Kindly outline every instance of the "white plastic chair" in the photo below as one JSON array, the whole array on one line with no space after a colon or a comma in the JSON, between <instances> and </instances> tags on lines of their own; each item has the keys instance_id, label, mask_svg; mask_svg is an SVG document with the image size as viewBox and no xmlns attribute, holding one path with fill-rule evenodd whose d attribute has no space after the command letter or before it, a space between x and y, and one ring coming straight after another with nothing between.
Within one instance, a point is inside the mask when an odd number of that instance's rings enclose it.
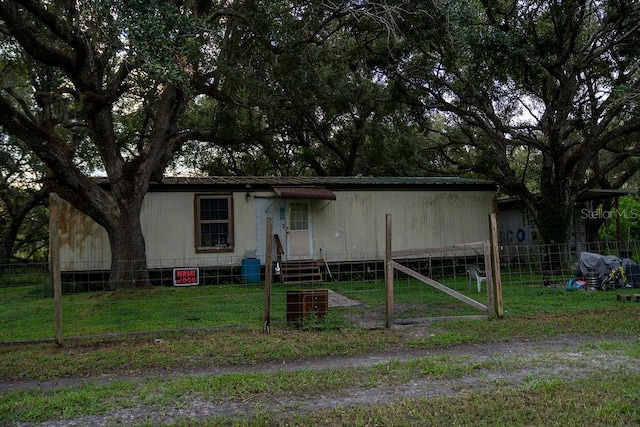
<instances>
[{"instance_id":1,"label":"white plastic chair","mask_svg":"<svg viewBox=\"0 0 640 427\"><path fill-rule=\"evenodd\" d=\"M472 281L476 281L478 293L481 293L481 285L482 281L486 281L486 276L484 276L485 273L477 267L475 266L468 266L467 273L468 271L469 279L469 286L471 286Z\"/></svg>"}]
</instances>

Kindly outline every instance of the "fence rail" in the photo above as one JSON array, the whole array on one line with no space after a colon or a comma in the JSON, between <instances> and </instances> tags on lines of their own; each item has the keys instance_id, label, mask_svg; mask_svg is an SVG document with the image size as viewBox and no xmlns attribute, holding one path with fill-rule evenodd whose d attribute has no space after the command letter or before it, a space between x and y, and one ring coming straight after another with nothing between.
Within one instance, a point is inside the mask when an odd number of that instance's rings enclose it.
<instances>
[{"instance_id":1,"label":"fence rail","mask_svg":"<svg viewBox=\"0 0 640 427\"><path fill-rule=\"evenodd\" d=\"M229 257L224 263L209 267L203 262L199 267L199 286L173 286L173 267L189 266L188 260L161 260L165 267L150 269L151 288L139 291L115 292L107 291L108 271L62 272L62 327L65 337L202 329L234 326L259 330L263 327L265 304L265 266L252 264L250 273L243 269L243 257ZM575 309L576 299L564 289L569 278L577 277L579 254L584 251L633 258L640 254L637 242L608 242L597 244L514 246L499 246L505 315L536 314L560 305L568 311ZM386 321L384 260L364 254L360 261L322 263L322 283L281 284L274 270L273 284L269 292L272 328L287 328L286 291L304 289L328 289L330 293L328 317L322 321L328 328L353 326L367 328L383 327ZM11 263L0 265L0 342L48 339L54 339L54 302L51 275L48 263ZM472 248L459 248L453 254L407 254L407 258L397 261L424 276L434 279L479 302L486 301L487 295L478 294L475 282L471 282L467 272L469 264L484 268L486 264L484 254ZM395 318L399 321L417 317L462 316L477 314L476 310L439 293L397 269L394 273L394 290ZM599 292L591 300L615 300L616 293ZM638 289L623 289L618 292L640 293Z\"/></svg>"}]
</instances>

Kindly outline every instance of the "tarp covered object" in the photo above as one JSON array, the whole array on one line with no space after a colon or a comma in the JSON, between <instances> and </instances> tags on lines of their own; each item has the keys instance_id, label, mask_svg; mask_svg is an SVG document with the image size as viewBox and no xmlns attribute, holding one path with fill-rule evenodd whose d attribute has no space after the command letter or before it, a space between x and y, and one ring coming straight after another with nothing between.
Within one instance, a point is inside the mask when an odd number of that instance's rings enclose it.
<instances>
[{"instance_id":1,"label":"tarp covered object","mask_svg":"<svg viewBox=\"0 0 640 427\"><path fill-rule=\"evenodd\" d=\"M640 267L634 262L628 259L624 259L623 263L628 284L635 288L640 288Z\"/></svg>"},{"instance_id":2,"label":"tarp covered object","mask_svg":"<svg viewBox=\"0 0 640 427\"><path fill-rule=\"evenodd\" d=\"M622 260L616 256L604 256L599 254L587 252L580 252L579 269L583 276L595 274L598 278L609 274L612 269L620 267L622 264Z\"/></svg>"}]
</instances>

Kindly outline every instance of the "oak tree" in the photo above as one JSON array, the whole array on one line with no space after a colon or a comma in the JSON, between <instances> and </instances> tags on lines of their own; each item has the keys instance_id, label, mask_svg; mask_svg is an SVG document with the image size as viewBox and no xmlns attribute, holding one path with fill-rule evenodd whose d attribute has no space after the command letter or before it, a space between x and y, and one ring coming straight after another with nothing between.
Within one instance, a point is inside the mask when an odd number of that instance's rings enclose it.
<instances>
[{"instance_id":1,"label":"oak tree","mask_svg":"<svg viewBox=\"0 0 640 427\"><path fill-rule=\"evenodd\" d=\"M433 169L441 171L441 164L450 172L481 175L497 181L504 192L521 198L529 208L543 242L566 242L574 204L581 194L592 188L619 188L636 172L640 153L640 110L637 105L640 92L640 3L633 1L552 0L548 1L479 0L471 2L442 1L425 19L407 22L415 36L406 40L408 53L387 72L414 105L421 105L426 115L434 117L430 141L424 148L442 161Z\"/></svg>"},{"instance_id":2,"label":"oak tree","mask_svg":"<svg viewBox=\"0 0 640 427\"><path fill-rule=\"evenodd\" d=\"M378 13L374 2L205 1L111 0L97 2L81 0L5 0L0 3L0 33L4 66L0 91L0 124L8 133L24 142L48 168L49 188L104 227L109 237L111 252L110 287L149 286L145 243L140 221L143 200L151 182L160 182L167 167L187 143L211 142L223 147L255 139L271 129L262 123L246 135L228 134L225 112L236 109L250 115L282 94L282 89L272 77L279 58L286 52L308 45L321 46L347 23ZM105 173L107 180L94 180L95 173Z\"/></svg>"}]
</instances>

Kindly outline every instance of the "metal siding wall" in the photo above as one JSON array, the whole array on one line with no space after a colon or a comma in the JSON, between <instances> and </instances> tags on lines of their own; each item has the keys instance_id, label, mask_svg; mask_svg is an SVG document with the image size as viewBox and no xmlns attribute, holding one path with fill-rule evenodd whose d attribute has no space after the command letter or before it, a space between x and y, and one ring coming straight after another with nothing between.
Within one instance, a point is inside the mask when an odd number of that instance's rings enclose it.
<instances>
[{"instance_id":1,"label":"metal siding wall","mask_svg":"<svg viewBox=\"0 0 640 427\"><path fill-rule=\"evenodd\" d=\"M489 215L493 210L495 193L491 192L405 191L367 191L365 192L336 192L337 200L318 210L315 215L314 238L317 252L320 248L328 260L339 260L347 257L352 260L382 257L384 250L385 218L387 213L392 215L393 231L393 250L429 247L486 240L489 236Z\"/></svg>"},{"instance_id":2,"label":"metal siding wall","mask_svg":"<svg viewBox=\"0 0 640 427\"><path fill-rule=\"evenodd\" d=\"M195 253L195 217L194 206L195 192L155 192L146 194L142 215L142 224L146 242L148 263L150 267L170 267L177 266L181 263L192 265L229 265L232 259L242 257L247 250L255 250L257 245L256 238L256 222L254 202L255 198L251 197L247 200L244 193L233 193L234 232L234 251L219 253Z\"/></svg>"},{"instance_id":3,"label":"metal siding wall","mask_svg":"<svg viewBox=\"0 0 640 427\"><path fill-rule=\"evenodd\" d=\"M149 267L171 267L178 266L175 260L179 260L193 258L195 254L194 205L194 193L184 193L174 192L160 193L152 192L145 196L141 217L143 232L145 237L148 263Z\"/></svg>"},{"instance_id":4,"label":"metal siding wall","mask_svg":"<svg viewBox=\"0 0 640 427\"><path fill-rule=\"evenodd\" d=\"M194 207L195 192L154 192L146 194L141 215L142 228L145 239L148 264L150 268L189 266L208 266L238 264L246 250L257 249L254 200L252 196L247 201L244 193L234 194L234 235L235 241L234 252L214 253L195 253ZM63 271L105 270L110 268L110 247L107 234L103 228L62 199L56 197L51 199L51 221L57 218L59 222L60 236L61 267Z\"/></svg>"},{"instance_id":5,"label":"metal siding wall","mask_svg":"<svg viewBox=\"0 0 640 427\"><path fill-rule=\"evenodd\" d=\"M330 261L381 258L384 252L385 216L391 213L393 217L393 250L428 247L485 240L489 235L488 215L493 211L495 193L471 191L336 191L337 201L316 200L311 203L313 223L314 254L319 257L321 253ZM142 225L146 241L149 268L187 265L226 265L238 263L246 250L257 250L259 255L264 256L264 248L258 247L257 231L265 228L256 224L257 218L255 200L252 194L247 200L243 191L233 196L235 251L227 253L195 253L194 207L195 192L147 193L143 206ZM57 202L52 199L52 217L61 218L61 258L64 270L109 269L110 254L105 230L63 201Z\"/></svg>"},{"instance_id":6,"label":"metal siding wall","mask_svg":"<svg viewBox=\"0 0 640 427\"><path fill-rule=\"evenodd\" d=\"M244 196L248 193L243 192L241 193L234 193L234 222L235 250L234 255L240 257L244 256L245 251L252 250L264 253L264 248L257 248L257 241L256 214L255 199L251 194L248 199Z\"/></svg>"}]
</instances>

